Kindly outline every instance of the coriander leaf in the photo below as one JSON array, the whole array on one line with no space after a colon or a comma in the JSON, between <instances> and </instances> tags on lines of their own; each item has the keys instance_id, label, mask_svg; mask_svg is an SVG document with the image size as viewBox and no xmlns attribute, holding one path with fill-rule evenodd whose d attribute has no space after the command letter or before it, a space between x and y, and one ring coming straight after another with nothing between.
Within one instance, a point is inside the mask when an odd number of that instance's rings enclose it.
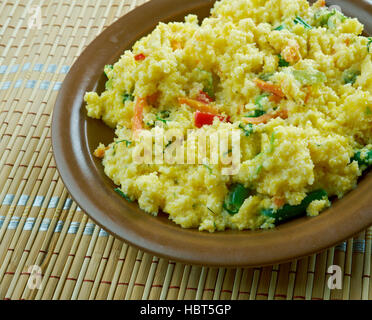
<instances>
[{"instance_id":1,"label":"coriander leaf","mask_svg":"<svg viewBox=\"0 0 372 320\"><path fill-rule=\"evenodd\" d=\"M278 55L279 61L279 67L287 67L291 64L285 60L281 55L281 54Z\"/></svg>"},{"instance_id":2,"label":"coriander leaf","mask_svg":"<svg viewBox=\"0 0 372 320\"><path fill-rule=\"evenodd\" d=\"M253 127L254 126L250 123L245 126L244 127L241 123L239 126L239 128L243 130L244 134L246 137L250 136L253 132L254 131Z\"/></svg>"},{"instance_id":3,"label":"coriander leaf","mask_svg":"<svg viewBox=\"0 0 372 320\"><path fill-rule=\"evenodd\" d=\"M125 93L124 92L122 96L123 98L123 103L125 103L127 101L134 101L135 97L131 94Z\"/></svg>"},{"instance_id":4,"label":"coriander leaf","mask_svg":"<svg viewBox=\"0 0 372 320\"><path fill-rule=\"evenodd\" d=\"M344 84L354 84L356 81L357 77L361 74L360 71L351 69L347 69L349 70L345 70L343 74L343 80Z\"/></svg>"}]
</instances>

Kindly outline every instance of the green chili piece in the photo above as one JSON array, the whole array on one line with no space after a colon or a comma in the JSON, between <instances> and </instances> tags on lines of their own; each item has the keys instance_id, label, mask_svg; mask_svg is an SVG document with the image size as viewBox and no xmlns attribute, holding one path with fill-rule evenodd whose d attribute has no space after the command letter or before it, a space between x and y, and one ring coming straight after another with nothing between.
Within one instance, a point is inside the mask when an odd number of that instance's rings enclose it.
<instances>
[{"instance_id":1,"label":"green chili piece","mask_svg":"<svg viewBox=\"0 0 372 320\"><path fill-rule=\"evenodd\" d=\"M304 198L300 204L296 206L292 206L288 204L286 204L281 208L277 210L271 209L262 209L261 214L267 217L274 218L276 225L306 214L306 209L313 201L318 200L328 199L328 195L326 191L322 189L320 189L310 193Z\"/></svg>"},{"instance_id":2,"label":"green chili piece","mask_svg":"<svg viewBox=\"0 0 372 320\"><path fill-rule=\"evenodd\" d=\"M245 200L250 194L250 190L246 188L241 184L237 184L233 185L230 191L226 197L224 202L223 204L223 208L231 215L238 213L241 207Z\"/></svg>"},{"instance_id":3,"label":"green chili piece","mask_svg":"<svg viewBox=\"0 0 372 320\"><path fill-rule=\"evenodd\" d=\"M352 157L351 161L357 161L359 166L363 169L367 169L368 167L372 165L372 149L370 150L360 150L355 153L353 159Z\"/></svg>"}]
</instances>

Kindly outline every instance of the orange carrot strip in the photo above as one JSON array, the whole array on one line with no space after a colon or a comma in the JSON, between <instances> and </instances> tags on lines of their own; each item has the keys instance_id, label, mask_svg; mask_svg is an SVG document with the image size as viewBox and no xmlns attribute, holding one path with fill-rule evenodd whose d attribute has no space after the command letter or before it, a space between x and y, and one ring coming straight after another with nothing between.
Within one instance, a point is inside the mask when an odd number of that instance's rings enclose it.
<instances>
[{"instance_id":1,"label":"orange carrot strip","mask_svg":"<svg viewBox=\"0 0 372 320\"><path fill-rule=\"evenodd\" d=\"M134 114L132 120L132 131L135 132L139 131L139 130L143 129L143 110L144 108L147 104L146 98L137 98L137 100L134 109Z\"/></svg>"},{"instance_id":2,"label":"orange carrot strip","mask_svg":"<svg viewBox=\"0 0 372 320\"><path fill-rule=\"evenodd\" d=\"M280 87L280 86L266 82L260 79L254 79L255 84L262 90L268 92L269 92L279 97L284 98L285 98L285 94L282 91Z\"/></svg>"},{"instance_id":3,"label":"orange carrot strip","mask_svg":"<svg viewBox=\"0 0 372 320\"><path fill-rule=\"evenodd\" d=\"M297 42L293 43L295 44L288 45L282 52L282 55L283 57L287 62L294 63L301 59L300 48Z\"/></svg>"},{"instance_id":4,"label":"orange carrot strip","mask_svg":"<svg viewBox=\"0 0 372 320\"><path fill-rule=\"evenodd\" d=\"M157 104L158 99L160 95L159 92L155 92L155 93L149 96L147 96L147 100L146 100L148 104L153 106Z\"/></svg>"},{"instance_id":5,"label":"orange carrot strip","mask_svg":"<svg viewBox=\"0 0 372 320\"><path fill-rule=\"evenodd\" d=\"M320 7L322 7L326 6L326 1L324 0L319 0L314 4Z\"/></svg>"},{"instance_id":6,"label":"orange carrot strip","mask_svg":"<svg viewBox=\"0 0 372 320\"><path fill-rule=\"evenodd\" d=\"M272 94L269 98L269 100L277 104L279 104L281 102L282 98L273 94L273 96Z\"/></svg>"},{"instance_id":7,"label":"orange carrot strip","mask_svg":"<svg viewBox=\"0 0 372 320\"><path fill-rule=\"evenodd\" d=\"M253 118L243 118L243 120L245 123L258 124L265 124L271 120L272 119L277 118L279 117L283 119L287 119L288 117L288 111L286 110L281 110L271 114L265 114L259 117Z\"/></svg>"},{"instance_id":8,"label":"orange carrot strip","mask_svg":"<svg viewBox=\"0 0 372 320\"><path fill-rule=\"evenodd\" d=\"M94 151L93 155L98 158L102 158L101 159L104 157L105 153L105 151L109 149L109 147L104 147L106 148L100 147L99 147Z\"/></svg>"},{"instance_id":9,"label":"orange carrot strip","mask_svg":"<svg viewBox=\"0 0 372 320\"><path fill-rule=\"evenodd\" d=\"M283 207L285 203L285 199L281 197L274 197L273 200L274 204L278 207L276 208L280 208Z\"/></svg>"},{"instance_id":10,"label":"orange carrot strip","mask_svg":"<svg viewBox=\"0 0 372 320\"><path fill-rule=\"evenodd\" d=\"M178 100L180 104L186 104L191 107L201 112L211 113L214 114L218 114L218 110L212 106L208 104L201 102L197 100L187 98L183 98L179 97Z\"/></svg>"},{"instance_id":11,"label":"orange carrot strip","mask_svg":"<svg viewBox=\"0 0 372 320\"><path fill-rule=\"evenodd\" d=\"M312 94L312 87L310 86L308 87L307 88L307 93L304 101L306 104L309 100Z\"/></svg>"},{"instance_id":12,"label":"orange carrot strip","mask_svg":"<svg viewBox=\"0 0 372 320\"><path fill-rule=\"evenodd\" d=\"M182 44L181 42L176 40L172 40L171 43L172 48L174 51L178 49L182 49Z\"/></svg>"}]
</instances>

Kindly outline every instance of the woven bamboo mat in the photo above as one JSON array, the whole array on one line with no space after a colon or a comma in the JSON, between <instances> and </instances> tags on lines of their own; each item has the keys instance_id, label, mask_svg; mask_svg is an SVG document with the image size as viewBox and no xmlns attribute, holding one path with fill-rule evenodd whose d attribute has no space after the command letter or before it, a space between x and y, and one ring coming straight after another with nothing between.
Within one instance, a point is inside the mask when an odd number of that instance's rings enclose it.
<instances>
[{"instance_id":1,"label":"woven bamboo mat","mask_svg":"<svg viewBox=\"0 0 372 320\"><path fill-rule=\"evenodd\" d=\"M69 68L82 51L101 31L123 15L146 1L116 0L50 0L1 0L0 5L0 148L0 299L296 299L372 299L371 266L371 250L372 228L364 231L356 237L322 253L289 263L262 268L240 269L211 268L187 265L161 259L135 249L115 238L94 224L84 212L72 201L57 172L52 154L50 133L51 115L58 91ZM329 277L328 268L333 264L342 268L342 289L330 290L326 283Z\"/></svg>"}]
</instances>

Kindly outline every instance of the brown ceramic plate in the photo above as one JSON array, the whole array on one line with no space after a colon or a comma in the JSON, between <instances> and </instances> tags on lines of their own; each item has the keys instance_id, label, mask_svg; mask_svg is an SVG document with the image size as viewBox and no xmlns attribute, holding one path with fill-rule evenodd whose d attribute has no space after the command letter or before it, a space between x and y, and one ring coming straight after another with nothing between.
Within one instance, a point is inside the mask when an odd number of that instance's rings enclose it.
<instances>
[{"instance_id":1,"label":"brown ceramic plate","mask_svg":"<svg viewBox=\"0 0 372 320\"><path fill-rule=\"evenodd\" d=\"M136 40L152 31L159 21L181 21L188 12L198 14L200 18L207 17L214 0L153 0L123 17L104 31L83 53L73 66L65 80L57 100L53 115L52 134L54 155L61 176L70 193L82 209L98 224L116 236L130 244L159 256L188 263L195 264L233 267L267 265L289 260L314 253L338 243L372 224L372 173L366 175L360 182L358 188L339 201L334 202L331 208L315 218L300 218L268 231L230 231L210 233L187 229L183 229L169 220L165 214L154 217L140 210L137 204L127 202L113 191L116 186L105 176L101 162L91 155L99 142L107 143L111 142L114 134L102 121L94 120L87 117L83 98L85 91L102 91L105 81L103 73L104 65L116 62L124 50L130 48ZM336 1L346 15L357 17L365 24L367 32L372 30L372 5L364 1Z\"/></svg>"}]
</instances>

